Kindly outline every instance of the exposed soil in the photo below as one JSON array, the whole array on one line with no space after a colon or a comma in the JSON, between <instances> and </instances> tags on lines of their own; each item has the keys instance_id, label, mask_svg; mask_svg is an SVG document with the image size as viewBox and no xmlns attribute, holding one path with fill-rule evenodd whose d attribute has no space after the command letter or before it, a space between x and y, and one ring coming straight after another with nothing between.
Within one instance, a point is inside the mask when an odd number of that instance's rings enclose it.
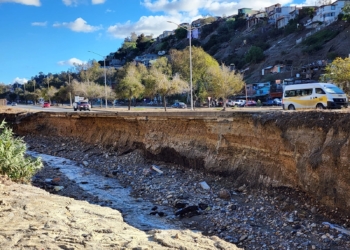
<instances>
[{"instance_id":1,"label":"exposed soil","mask_svg":"<svg viewBox=\"0 0 350 250\"><path fill-rule=\"evenodd\" d=\"M338 224L340 229L350 226L347 217L339 214L337 210L330 211L309 197L305 193L287 188L257 189L250 189L245 186L235 187L232 179L204 173L198 170L190 170L177 165L167 164L163 162L147 161L140 150L118 156L113 150L105 150L97 145L91 146L65 138L39 137L26 136L26 140L30 146L31 150L68 158L81 163L88 162L88 168L97 169L110 178L115 178L127 187L133 187L133 196L149 200L157 204L173 207L174 214L168 215L170 220L175 216L185 228L202 231L207 235L215 235L246 249L348 249L350 245L350 233L346 229L343 233L330 227ZM100 204L96 198L83 192L76 184L72 183L61 174L58 169L51 170L45 169L37 174L34 184L51 192L77 199L86 200L91 203ZM57 193L42 181L46 178L59 178L58 185L66 187ZM210 186L210 190L206 190L199 184L204 181ZM152 166L157 166L163 173L152 170ZM156 216L163 211L154 210Z\"/></svg>"}]
</instances>

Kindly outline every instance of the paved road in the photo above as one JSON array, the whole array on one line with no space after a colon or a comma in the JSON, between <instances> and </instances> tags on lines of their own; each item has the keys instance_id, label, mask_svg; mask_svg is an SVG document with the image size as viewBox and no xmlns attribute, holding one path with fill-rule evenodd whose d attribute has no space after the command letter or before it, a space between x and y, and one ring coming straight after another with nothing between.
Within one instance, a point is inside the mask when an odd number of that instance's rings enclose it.
<instances>
[{"instance_id":1,"label":"paved road","mask_svg":"<svg viewBox=\"0 0 350 250\"><path fill-rule=\"evenodd\" d=\"M88 112L90 111L74 111L73 108L66 104L62 106L61 105L57 106L52 106L49 108L44 108L38 105L26 105L8 106L6 107L17 109L21 109L28 110L32 112L78 112L76 113L84 112ZM225 109L228 111L260 111L264 112L274 110L282 110L281 106L270 106L268 107L253 107L231 108L229 107ZM114 112L128 111L128 106L116 106L114 107L110 106L107 108L98 106L94 106L90 112ZM134 107L132 106L130 111L135 111L139 112L146 111L164 111L164 107L146 106L138 106ZM217 107L211 108L204 107L200 108L196 108L195 111L218 111L222 110L222 107ZM168 111L191 112L190 108L184 109L179 109L168 107L167 108Z\"/></svg>"}]
</instances>

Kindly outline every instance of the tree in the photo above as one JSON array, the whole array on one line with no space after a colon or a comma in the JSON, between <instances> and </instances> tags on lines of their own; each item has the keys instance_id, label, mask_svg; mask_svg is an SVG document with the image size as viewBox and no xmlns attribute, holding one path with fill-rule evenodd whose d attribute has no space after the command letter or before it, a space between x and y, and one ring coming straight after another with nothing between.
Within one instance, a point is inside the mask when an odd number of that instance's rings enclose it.
<instances>
[{"instance_id":1,"label":"tree","mask_svg":"<svg viewBox=\"0 0 350 250\"><path fill-rule=\"evenodd\" d=\"M163 103L165 111L166 111L166 98L170 95L181 93L188 91L188 83L180 79L179 75L177 73L175 76L171 77L163 73L160 68L151 67L150 73L148 77L148 80L146 80L146 89L145 93L152 96L156 94L160 95L163 99Z\"/></svg>"},{"instance_id":2,"label":"tree","mask_svg":"<svg viewBox=\"0 0 350 250\"><path fill-rule=\"evenodd\" d=\"M213 93L215 97L223 99L223 103L224 111L226 108L226 99L242 90L243 86L244 86L243 75L237 72L229 70L231 69L223 64L222 63L221 67L216 66L212 66L212 67L208 69L208 77L213 87Z\"/></svg>"},{"instance_id":3,"label":"tree","mask_svg":"<svg viewBox=\"0 0 350 250\"><path fill-rule=\"evenodd\" d=\"M183 39L187 37L187 32L189 32L185 29L183 28L179 28L175 30L175 37L180 40L181 39Z\"/></svg>"},{"instance_id":4,"label":"tree","mask_svg":"<svg viewBox=\"0 0 350 250\"><path fill-rule=\"evenodd\" d=\"M195 100L198 100L202 95L204 89L203 86L206 85L206 81L207 69L213 66L219 66L218 62L211 56L202 49L203 48L192 47L192 82L193 93ZM170 61L172 65L172 72L176 74L177 72L184 81L190 82L190 70L189 47L185 48L187 49L181 51L175 50L170 50Z\"/></svg>"},{"instance_id":5,"label":"tree","mask_svg":"<svg viewBox=\"0 0 350 250\"><path fill-rule=\"evenodd\" d=\"M350 22L350 3L348 2L347 1L342 9L343 15L342 20L349 22Z\"/></svg>"},{"instance_id":6,"label":"tree","mask_svg":"<svg viewBox=\"0 0 350 250\"><path fill-rule=\"evenodd\" d=\"M7 175L13 180L19 182L29 182L34 174L40 169L43 165L40 158L32 158L25 155L26 151L26 144L23 139L19 137L15 138L11 129L7 127L5 121L2 121L0 125L0 175Z\"/></svg>"},{"instance_id":7,"label":"tree","mask_svg":"<svg viewBox=\"0 0 350 250\"><path fill-rule=\"evenodd\" d=\"M136 65L132 64L130 64L126 66L126 74L117 86L116 91L116 96L120 98L127 99L128 99L129 103L128 104L128 110L130 110L132 98L138 98L143 94L144 90L145 87L141 84L141 75Z\"/></svg>"},{"instance_id":8,"label":"tree","mask_svg":"<svg viewBox=\"0 0 350 250\"><path fill-rule=\"evenodd\" d=\"M265 58L263 51L260 47L254 46L252 46L247 53L245 57L245 61L248 63L257 63L261 61Z\"/></svg>"},{"instance_id":9,"label":"tree","mask_svg":"<svg viewBox=\"0 0 350 250\"><path fill-rule=\"evenodd\" d=\"M347 58L343 59L339 57L332 62L332 63L327 65L325 69L325 73L321 79L322 81L329 80L333 82L343 89L346 93L350 94L350 58Z\"/></svg>"}]
</instances>

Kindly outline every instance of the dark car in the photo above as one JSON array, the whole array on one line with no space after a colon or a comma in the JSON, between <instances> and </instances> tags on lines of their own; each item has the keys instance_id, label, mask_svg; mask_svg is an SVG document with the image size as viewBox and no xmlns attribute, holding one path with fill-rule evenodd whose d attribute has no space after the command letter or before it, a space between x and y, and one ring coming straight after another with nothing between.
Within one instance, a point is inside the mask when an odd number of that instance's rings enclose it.
<instances>
[{"instance_id":1,"label":"dark car","mask_svg":"<svg viewBox=\"0 0 350 250\"><path fill-rule=\"evenodd\" d=\"M81 112L82 110L87 111L87 110L90 111L91 109L91 107L89 103L87 102L82 102L78 103L78 108Z\"/></svg>"},{"instance_id":2,"label":"dark car","mask_svg":"<svg viewBox=\"0 0 350 250\"><path fill-rule=\"evenodd\" d=\"M276 105L274 101L275 100L270 99L264 102L262 102L262 105L265 106L271 106Z\"/></svg>"},{"instance_id":3,"label":"dark car","mask_svg":"<svg viewBox=\"0 0 350 250\"><path fill-rule=\"evenodd\" d=\"M184 108L182 109L187 108L187 105L185 103L181 102L177 102L175 103L170 107L175 108Z\"/></svg>"}]
</instances>

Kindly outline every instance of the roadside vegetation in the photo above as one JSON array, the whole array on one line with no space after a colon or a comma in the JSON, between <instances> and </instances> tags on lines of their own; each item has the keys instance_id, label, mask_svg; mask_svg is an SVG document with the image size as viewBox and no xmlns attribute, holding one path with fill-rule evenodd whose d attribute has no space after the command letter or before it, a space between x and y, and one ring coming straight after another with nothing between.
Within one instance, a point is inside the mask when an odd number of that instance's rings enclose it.
<instances>
[{"instance_id":1,"label":"roadside vegetation","mask_svg":"<svg viewBox=\"0 0 350 250\"><path fill-rule=\"evenodd\" d=\"M32 177L43 165L40 158L35 159L29 156L25 156L26 149L26 145L24 141L20 138L14 137L12 130L6 126L6 122L2 121L0 125L0 175L6 175L14 181L18 182L25 183L29 182Z\"/></svg>"}]
</instances>

